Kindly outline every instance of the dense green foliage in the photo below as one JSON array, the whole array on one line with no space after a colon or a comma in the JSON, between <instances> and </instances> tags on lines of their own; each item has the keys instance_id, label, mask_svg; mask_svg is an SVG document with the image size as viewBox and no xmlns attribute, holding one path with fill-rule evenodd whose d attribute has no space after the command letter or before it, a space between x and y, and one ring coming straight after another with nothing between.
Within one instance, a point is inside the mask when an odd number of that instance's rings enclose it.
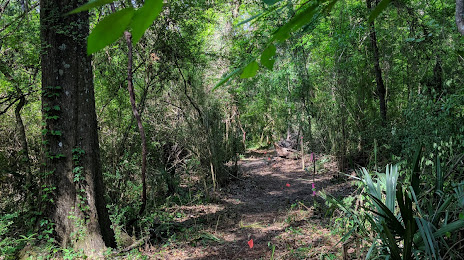
<instances>
[{"instance_id":1,"label":"dense green foliage","mask_svg":"<svg viewBox=\"0 0 464 260\"><path fill-rule=\"evenodd\" d=\"M107 201L119 246L124 248L123 232L143 238L160 223L173 217L158 210L162 205L199 203L209 199L210 193L240 176L237 167L239 156L247 147L267 147L282 139L303 138L305 151L335 155L340 172L366 167L378 172L389 163L399 164L404 170L388 185L386 175L378 175L378 186L373 185L369 171L363 171L361 189L366 192L355 199L368 203L362 210L352 205L353 196L343 203L332 198L326 200L342 209L344 220L349 229L342 228L346 239L354 232L366 233L371 255L391 255L395 259L458 257L458 240L462 239L464 163L464 90L461 76L464 72L463 37L458 34L454 21L454 3L447 1L381 1L377 9L367 9L365 1L344 0L332 1L187 1L166 1L161 9L161 1L145 1L145 5L155 5L150 13L141 1L115 1L116 13L107 4L114 1L100 1L102 5L90 5L93 34L89 38L89 53L93 53L93 68L102 165L107 193ZM59 249L53 238L53 224L46 220L40 206L53 187L43 187L41 165L43 160L40 88L40 22L38 0L24 1L0 1L0 152L0 255L15 257L25 247L38 246L52 256L80 253ZM140 139L126 88L128 56L126 42L120 36L127 27L135 34L133 76L137 103L147 135L148 164L147 171L148 199L147 209L135 224L131 222L138 214L142 189ZM370 30L375 30L379 55L378 60L386 91L386 121L382 116ZM104 36L95 36L113 26L116 21L122 29ZM141 16L156 21L147 23ZM383 242L375 247L378 238Z\"/></svg>"}]
</instances>

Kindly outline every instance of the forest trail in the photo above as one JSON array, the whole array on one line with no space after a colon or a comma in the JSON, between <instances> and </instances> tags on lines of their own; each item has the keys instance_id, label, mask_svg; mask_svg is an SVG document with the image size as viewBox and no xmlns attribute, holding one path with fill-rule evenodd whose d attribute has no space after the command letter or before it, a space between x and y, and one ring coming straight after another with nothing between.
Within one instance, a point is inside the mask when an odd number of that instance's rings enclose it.
<instances>
[{"instance_id":1,"label":"forest trail","mask_svg":"<svg viewBox=\"0 0 464 260\"><path fill-rule=\"evenodd\" d=\"M312 185L313 181L312 164L305 165L311 169L311 174L302 170L301 161L276 157L273 151L249 151L247 158L240 161L241 178L216 193L214 203L192 206L181 206L170 209L174 212L182 212L183 218L178 220L186 226L196 227L197 232L162 246L146 247L145 252L152 259L270 259L309 259L320 259L321 255L326 255L330 259L341 259L341 244L336 245L340 239L339 235L332 234L330 228L331 224L323 209L324 201L318 196L313 196ZM336 182L333 178L337 166L326 157L322 157L318 172L314 177L316 191L322 190L337 197L348 195L353 190L348 181ZM248 247L249 239L253 239L253 248Z\"/></svg>"}]
</instances>

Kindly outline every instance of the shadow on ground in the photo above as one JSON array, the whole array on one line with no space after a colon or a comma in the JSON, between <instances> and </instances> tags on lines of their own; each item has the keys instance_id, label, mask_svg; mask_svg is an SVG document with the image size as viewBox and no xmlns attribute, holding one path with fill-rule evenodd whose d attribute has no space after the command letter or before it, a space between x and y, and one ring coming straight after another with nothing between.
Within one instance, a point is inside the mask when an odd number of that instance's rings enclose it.
<instances>
[{"instance_id":1,"label":"shadow on ground","mask_svg":"<svg viewBox=\"0 0 464 260\"><path fill-rule=\"evenodd\" d=\"M186 243L176 244L171 244L162 248L154 246L150 251L158 252L150 257L157 259L270 259L274 248L274 259L308 259L319 258L323 253L336 255L340 250L340 245L335 246L340 238L331 234L328 220L324 218L323 201L319 196L313 196L312 183L314 183L317 191L323 190L327 193L337 197L345 196L354 190L347 182L334 182L333 177L336 171L333 165L327 165L323 174L310 174L302 169L301 161L275 157L270 151L256 151L240 162L241 178L214 194L216 203L201 206L180 207L173 210L182 211L186 218L175 224L182 228L195 227L201 227L203 233L197 237L188 239ZM248 243L249 239L253 239L254 248L249 248Z\"/></svg>"}]
</instances>

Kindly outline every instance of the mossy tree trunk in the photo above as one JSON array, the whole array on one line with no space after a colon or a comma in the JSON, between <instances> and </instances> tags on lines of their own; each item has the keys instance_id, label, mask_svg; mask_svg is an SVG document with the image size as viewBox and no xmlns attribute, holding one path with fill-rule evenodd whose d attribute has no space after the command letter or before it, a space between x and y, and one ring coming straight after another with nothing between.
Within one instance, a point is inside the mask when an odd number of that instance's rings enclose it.
<instances>
[{"instance_id":1,"label":"mossy tree trunk","mask_svg":"<svg viewBox=\"0 0 464 260\"><path fill-rule=\"evenodd\" d=\"M89 16L87 12L66 16L64 14L87 2L86 0L40 0L40 25L42 48L41 54L42 70L42 111L45 124L43 131L45 162L43 173L48 186L42 189L43 195L48 201L45 214L54 222L56 234L59 241L64 247L72 246L76 249L83 249L87 255L100 255L105 246L115 247L114 233L110 227L110 222L104 198L104 188L101 169L96 116L91 58L86 52L86 39L89 33Z\"/></svg>"}]
</instances>

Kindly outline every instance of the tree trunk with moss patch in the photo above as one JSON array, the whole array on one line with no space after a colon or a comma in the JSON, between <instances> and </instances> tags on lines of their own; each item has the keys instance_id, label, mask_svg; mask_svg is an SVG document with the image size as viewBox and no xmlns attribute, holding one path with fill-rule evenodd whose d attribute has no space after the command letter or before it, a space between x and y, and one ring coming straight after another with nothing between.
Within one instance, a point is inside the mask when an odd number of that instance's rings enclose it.
<instances>
[{"instance_id":1,"label":"tree trunk with moss patch","mask_svg":"<svg viewBox=\"0 0 464 260\"><path fill-rule=\"evenodd\" d=\"M114 233L110 227L110 222L104 198L104 190L100 160L91 60L86 51L86 39L89 33L89 17L87 12L66 16L64 14L87 2L83 0L40 0L40 25L42 48L41 56L42 66L42 111L45 124L43 130L45 165L42 173L47 185L42 187L42 194L46 201L46 214L55 224L56 236L63 247L71 246L77 249L83 249L86 254L93 256L100 255L105 246L115 247Z\"/></svg>"}]
</instances>

